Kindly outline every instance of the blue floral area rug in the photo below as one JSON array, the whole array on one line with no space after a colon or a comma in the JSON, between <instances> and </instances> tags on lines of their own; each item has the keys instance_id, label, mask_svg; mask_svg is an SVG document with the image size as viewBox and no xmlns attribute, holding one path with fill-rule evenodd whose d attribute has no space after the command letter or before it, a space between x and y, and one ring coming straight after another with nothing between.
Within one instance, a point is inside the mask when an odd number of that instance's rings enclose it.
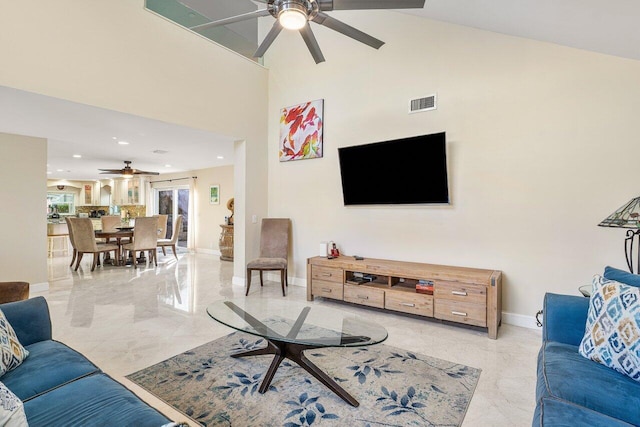
<instances>
[{"instance_id":1,"label":"blue floral area rug","mask_svg":"<svg viewBox=\"0 0 640 427\"><path fill-rule=\"evenodd\" d=\"M262 395L257 390L274 356L258 356L234 359L230 354L266 346L265 340L251 335L236 332L127 376L132 381L204 426L285 426L344 426L355 427L394 426L457 426L461 424L480 375L481 370L381 344L355 348L327 348L305 351L306 357L336 380L344 389L359 401L360 407L350 406L295 363L285 359L276 373L269 390Z\"/></svg>"}]
</instances>

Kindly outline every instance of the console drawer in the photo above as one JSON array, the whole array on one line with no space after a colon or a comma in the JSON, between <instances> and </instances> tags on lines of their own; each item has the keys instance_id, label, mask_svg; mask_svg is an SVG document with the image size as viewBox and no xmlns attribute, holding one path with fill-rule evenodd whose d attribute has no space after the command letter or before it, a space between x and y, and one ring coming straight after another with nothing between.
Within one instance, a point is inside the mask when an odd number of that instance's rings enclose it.
<instances>
[{"instance_id":1,"label":"console drawer","mask_svg":"<svg viewBox=\"0 0 640 427\"><path fill-rule=\"evenodd\" d=\"M385 296L385 309L423 316L433 317L433 296L429 295L414 293L386 291Z\"/></svg>"},{"instance_id":2,"label":"console drawer","mask_svg":"<svg viewBox=\"0 0 640 427\"><path fill-rule=\"evenodd\" d=\"M464 302L454 301L443 299L436 299L434 305L435 317L439 319L462 323L478 326L485 327L487 326L486 317L486 306L483 304L473 304Z\"/></svg>"},{"instance_id":3,"label":"console drawer","mask_svg":"<svg viewBox=\"0 0 640 427\"><path fill-rule=\"evenodd\" d=\"M385 291L381 289L377 289L365 286L353 285L344 284L344 301L379 308L384 308Z\"/></svg>"},{"instance_id":4,"label":"console drawer","mask_svg":"<svg viewBox=\"0 0 640 427\"><path fill-rule=\"evenodd\" d=\"M313 265L312 268L312 279L339 283L342 284L343 282L343 270L339 268L326 267L322 266L317 266Z\"/></svg>"},{"instance_id":5,"label":"console drawer","mask_svg":"<svg viewBox=\"0 0 640 427\"><path fill-rule=\"evenodd\" d=\"M475 304L486 305L486 300L487 288L481 285L450 282L441 282L439 281L435 283L434 290L434 298L437 300L448 300Z\"/></svg>"},{"instance_id":6,"label":"console drawer","mask_svg":"<svg viewBox=\"0 0 640 427\"><path fill-rule=\"evenodd\" d=\"M315 296L343 300L343 287L342 283L331 282L323 280L312 279L312 294Z\"/></svg>"}]
</instances>

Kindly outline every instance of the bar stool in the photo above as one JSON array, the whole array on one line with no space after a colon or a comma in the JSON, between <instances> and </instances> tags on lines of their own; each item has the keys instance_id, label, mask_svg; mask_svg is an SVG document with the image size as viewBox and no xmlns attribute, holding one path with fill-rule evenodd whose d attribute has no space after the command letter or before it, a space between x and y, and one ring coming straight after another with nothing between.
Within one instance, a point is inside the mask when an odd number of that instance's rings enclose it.
<instances>
[{"instance_id":1,"label":"bar stool","mask_svg":"<svg viewBox=\"0 0 640 427\"><path fill-rule=\"evenodd\" d=\"M47 224L47 228L48 248L48 257L53 257L55 252L64 252L64 256L69 254L69 238L68 228L66 223L60 223L58 224ZM55 242L57 238L61 240L60 248L56 249Z\"/></svg>"}]
</instances>

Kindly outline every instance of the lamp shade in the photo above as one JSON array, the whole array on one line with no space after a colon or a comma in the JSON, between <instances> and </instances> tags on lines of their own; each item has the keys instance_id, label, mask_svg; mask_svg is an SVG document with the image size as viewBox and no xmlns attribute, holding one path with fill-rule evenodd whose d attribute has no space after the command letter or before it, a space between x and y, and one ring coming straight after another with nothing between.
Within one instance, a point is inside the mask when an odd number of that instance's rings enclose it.
<instances>
[{"instance_id":1,"label":"lamp shade","mask_svg":"<svg viewBox=\"0 0 640 427\"><path fill-rule=\"evenodd\" d=\"M631 228L635 229L640 228L640 197L636 197L628 202L602 221L597 225L604 227Z\"/></svg>"}]
</instances>

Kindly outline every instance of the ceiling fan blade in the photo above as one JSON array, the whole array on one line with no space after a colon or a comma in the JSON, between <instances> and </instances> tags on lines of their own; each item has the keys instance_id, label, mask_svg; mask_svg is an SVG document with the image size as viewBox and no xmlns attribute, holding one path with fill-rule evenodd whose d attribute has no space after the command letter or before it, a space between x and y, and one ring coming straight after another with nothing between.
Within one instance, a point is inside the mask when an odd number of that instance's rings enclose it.
<instances>
[{"instance_id":1,"label":"ceiling fan blade","mask_svg":"<svg viewBox=\"0 0 640 427\"><path fill-rule=\"evenodd\" d=\"M353 10L376 9L400 9L423 8L426 0L318 0L319 7L321 11L342 10Z\"/></svg>"},{"instance_id":2,"label":"ceiling fan blade","mask_svg":"<svg viewBox=\"0 0 640 427\"><path fill-rule=\"evenodd\" d=\"M278 20L276 20L273 26L256 51L253 56L257 58L263 56L279 34L283 28Z\"/></svg>"},{"instance_id":3,"label":"ceiling fan blade","mask_svg":"<svg viewBox=\"0 0 640 427\"><path fill-rule=\"evenodd\" d=\"M314 35L312 31L308 22L307 21L306 25L299 30L301 35L305 42L316 63L316 64L326 61Z\"/></svg>"},{"instance_id":4,"label":"ceiling fan blade","mask_svg":"<svg viewBox=\"0 0 640 427\"><path fill-rule=\"evenodd\" d=\"M134 169L133 172L134 175L159 175L159 172L142 171L140 170Z\"/></svg>"},{"instance_id":5,"label":"ceiling fan blade","mask_svg":"<svg viewBox=\"0 0 640 427\"><path fill-rule=\"evenodd\" d=\"M101 174L117 174L121 173L121 169L113 170L115 169L99 169L97 170L102 171Z\"/></svg>"},{"instance_id":6,"label":"ceiling fan blade","mask_svg":"<svg viewBox=\"0 0 640 427\"><path fill-rule=\"evenodd\" d=\"M189 29L196 31L219 26L225 25L242 21L254 18L269 16L270 14L268 9L263 9L239 15L202 24L191 27Z\"/></svg>"},{"instance_id":7,"label":"ceiling fan blade","mask_svg":"<svg viewBox=\"0 0 640 427\"><path fill-rule=\"evenodd\" d=\"M363 43L373 48L378 49L384 44L384 42L336 19L322 12L318 12L318 14L313 18L313 22L315 22Z\"/></svg>"}]
</instances>

